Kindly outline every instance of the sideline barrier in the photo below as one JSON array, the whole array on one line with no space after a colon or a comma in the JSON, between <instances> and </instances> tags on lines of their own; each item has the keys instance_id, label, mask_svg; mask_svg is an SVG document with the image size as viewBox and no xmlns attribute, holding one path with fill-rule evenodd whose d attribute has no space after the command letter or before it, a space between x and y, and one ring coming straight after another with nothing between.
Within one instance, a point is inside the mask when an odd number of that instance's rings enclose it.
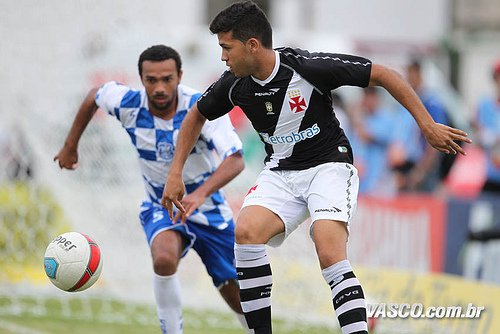
<instances>
[{"instance_id":1,"label":"sideline barrier","mask_svg":"<svg viewBox=\"0 0 500 334\"><path fill-rule=\"evenodd\" d=\"M350 260L358 265L388 267L413 270L423 272L443 272L444 259L446 224L446 203L441 199L426 195L406 195L393 198L360 197L357 212L351 225L351 238L348 244Z\"/></svg>"},{"instance_id":2,"label":"sideline barrier","mask_svg":"<svg viewBox=\"0 0 500 334\"><path fill-rule=\"evenodd\" d=\"M479 279L500 284L500 268L497 263L500 263L500 240L494 237L500 229L500 197L497 196L491 195L483 195L474 199L451 199L448 203L448 228L446 234L445 266L444 271L448 273L464 275L469 278Z\"/></svg>"},{"instance_id":3,"label":"sideline barrier","mask_svg":"<svg viewBox=\"0 0 500 334\"><path fill-rule=\"evenodd\" d=\"M445 274L416 274L410 272L378 268L374 269L362 267L355 267L356 272L367 294L368 303L421 303L424 307L435 306L461 306L464 310L470 302L477 307L485 307L478 318L471 319L463 318L436 318L430 319L409 317L404 319L398 318L391 319L387 318L375 319L377 333L395 333L394 329L399 328L398 333L433 333L474 334L500 334L500 286L466 280L459 277Z\"/></svg>"}]
</instances>

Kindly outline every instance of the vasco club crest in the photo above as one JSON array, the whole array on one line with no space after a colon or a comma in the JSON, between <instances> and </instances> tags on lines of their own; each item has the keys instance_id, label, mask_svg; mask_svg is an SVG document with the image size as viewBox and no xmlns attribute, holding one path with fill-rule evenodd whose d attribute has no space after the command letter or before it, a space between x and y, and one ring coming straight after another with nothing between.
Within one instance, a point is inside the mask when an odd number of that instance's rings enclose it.
<instances>
[{"instance_id":1,"label":"vasco club crest","mask_svg":"<svg viewBox=\"0 0 500 334\"><path fill-rule=\"evenodd\" d=\"M305 99L301 96L301 91L297 89L289 91L288 92L290 109L295 113L298 113L304 111L307 107Z\"/></svg>"}]
</instances>

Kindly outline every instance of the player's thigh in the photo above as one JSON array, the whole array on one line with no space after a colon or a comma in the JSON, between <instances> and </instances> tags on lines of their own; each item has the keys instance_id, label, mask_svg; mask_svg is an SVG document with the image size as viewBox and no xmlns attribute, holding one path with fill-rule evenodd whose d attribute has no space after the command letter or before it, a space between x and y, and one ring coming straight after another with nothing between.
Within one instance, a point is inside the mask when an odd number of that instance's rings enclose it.
<instances>
[{"instance_id":1,"label":"player's thigh","mask_svg":"<svg viewBox=\"0 0 500 334\"><path fill-rule=\"evenodd\" d=\"M171 221L166 210L149 202L145 202L141 207L140 220L149 245L150 245L153 262L156 267L165 263L173 263L175 266L180 257L184 256L194 241L194 235L189 230L188 225L179 223L175 224Z\"/></svg>"},{"instance_id":2,"label":"player's thigh","mask_svg":"<svg viewBox=\"0 0 500 334\"><path fill-rule=\"evenodd\" d=\"M235 236L236 234L236 242L240 244L265 244L273 237L285 231L285 225L281 218L271 210L259 205L253 205L242 208L239 214L237 222Z\"/></svg>"},{"instance_id":3,"label":"player's thigh","mask_svg":"<svg viewBox=\"0 0 500 334\"><path fill-rule=\"evenodd\" d=\"M348 226L351 222L357 205L357 198L359 182L357 171L351 164L343 163L328 163L316 167L312 178L306 195L312 222L310 232L316 248L321 267L325 268L339 261L346 259L346 246L348 235Z\"/></svg>"},{"instance_id":4,"label":"player's thigh","mask_svg":"<svg viewBox=\"0 0 500 334\"><path fill-rule=\"evenodd\" d=\"M348 224L352 221L357 205L357 200L359 184L359 180L356 168L353 165L345 163L327 163L316 167L313 176L310 180L306 195L311 220L315 225L315 221L322 219L342 221Z\"/></svg>"},{"instance_id":5,"label":"player's thigh","mask_svg":"<svg viewBox=\"0 0 500 334\"><path fill-rule=\"evenodd\" d=\"M346 259L347 255L346 247L347 247L348 232L346 223L341 221L320 219L315 222L312 228L312 235L318 257L320 263L321 269L327 268L333 264Z\"/></svg>"},{"instance_id":6,"label":"player's thigh","mask_svg":"<svg viewBox=\"0 0 500 334\"><path fill-rule=\"evenodd\" d=\"M231 220L225 229L219 229L214 226L190 223L190 231L197 236L192 248L197 252L206 268L207 272L211 276L213 283L216 287L220 287L229 280L235 280L237 276L234 265L235 261L234 254L234 224Z\"/></svg>"},{"instance_id":7,"label":"player's thigh","mask_svg":"<svg viewBox=\"0 0 500 334\"><path fill-rule=\"evenodd\" d=\"M152 258L154 263L160 260L167 262L168 261L177 266L179 260L183 252L185 241L183 237L179 231L173 230L164 230L156 235L153 240L151 246L151 252Z\"/></svg>"},{"instance_id":8,"label":"player's thigh","mask_svg":"<svg viewBox=\"0 0 500 334\"><path fill-rule=\"evenodd\" d=\"M278 246L306 219L308 214L307 205L304 199L296 195L290 185L286 178L285 172L278 172L263 170L259 176L254 187L253 186L246 196L236 224L236 242L244 244L254 243L264 243L274 246Z\"/></svg>"}]
</instances>

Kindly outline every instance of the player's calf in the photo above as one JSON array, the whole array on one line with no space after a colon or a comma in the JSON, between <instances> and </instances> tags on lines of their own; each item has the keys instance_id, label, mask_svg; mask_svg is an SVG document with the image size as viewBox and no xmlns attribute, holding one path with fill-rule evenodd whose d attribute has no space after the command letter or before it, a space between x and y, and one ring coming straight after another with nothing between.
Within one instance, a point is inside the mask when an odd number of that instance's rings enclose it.
<instances>
[{"instance_id":1,"label":"player's calf","mask_svg":"<svg viewBox=\"0 0 500 334\"><path fill-rule=\"evenodd\" d=\"M218 288L221 295L230 308L235 312L239 314L243 314L241 306L239 292L239 288L238 284L236 280L228 280L218 287Z\"/></svg>"}]
</instances>

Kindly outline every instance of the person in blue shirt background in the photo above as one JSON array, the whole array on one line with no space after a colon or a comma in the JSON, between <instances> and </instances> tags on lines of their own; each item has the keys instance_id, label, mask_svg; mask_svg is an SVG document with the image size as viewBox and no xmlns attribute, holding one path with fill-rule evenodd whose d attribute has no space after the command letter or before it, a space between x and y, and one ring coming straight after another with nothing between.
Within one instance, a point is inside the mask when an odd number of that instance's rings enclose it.
<instances>
[{"instance_id":1,"label":"person in blue shirt background","mask_svg":"<svg viewBox=\"0 0 500 334\"><path fill-rule=\"evenodd\" d=\"M486 176L486 181L483 187L483 192L491 192L500 193L500 58L493 67L492 75L495 86L495 95L482 98L478 105L475 122L475 126L478 132L480 145L485 149L487 165Z\"/></svg>"},{"instance_id":2,"label":"person in blue shirt background","mask_svg":"<svg viewBox=\"0 0 500 334\"><path fill-rule=\"evenodd\" d=\"M445 178L453 162L443 154L435 150L426 142L417 125L411 117L408 117L406 110L398 113L399 125L396 131L397 141L401 144L397 146L403 149L405 158L401 161L393 164L395 172L400 175L399 180L399 190L404 191L433 192L440 183L441 180ZM406 67L408 81L417 94L435 122L447 125L452 126L444 105L437 94L433 90L426 86L423 75L421 62L417 59L412 59Z\"/></svg>"},{"instance_id":3,"label":"person in blue shirt background","mask_svg":"<svg viewBox=\"0 0 500 334\"><path fill-rule=\"evenodd\" d=\"M363 96L359 106L353 110L353 133L350 138L355 154L355 164L359 170L360 180L360 194L394 195L395 189L394 181L389 167L387 158L388 150L394 139L394 129L396 125L392 110L384 106L382 103L379 89L375 87L369 87L364 89Z\"/></svg>"}]
</instances>

